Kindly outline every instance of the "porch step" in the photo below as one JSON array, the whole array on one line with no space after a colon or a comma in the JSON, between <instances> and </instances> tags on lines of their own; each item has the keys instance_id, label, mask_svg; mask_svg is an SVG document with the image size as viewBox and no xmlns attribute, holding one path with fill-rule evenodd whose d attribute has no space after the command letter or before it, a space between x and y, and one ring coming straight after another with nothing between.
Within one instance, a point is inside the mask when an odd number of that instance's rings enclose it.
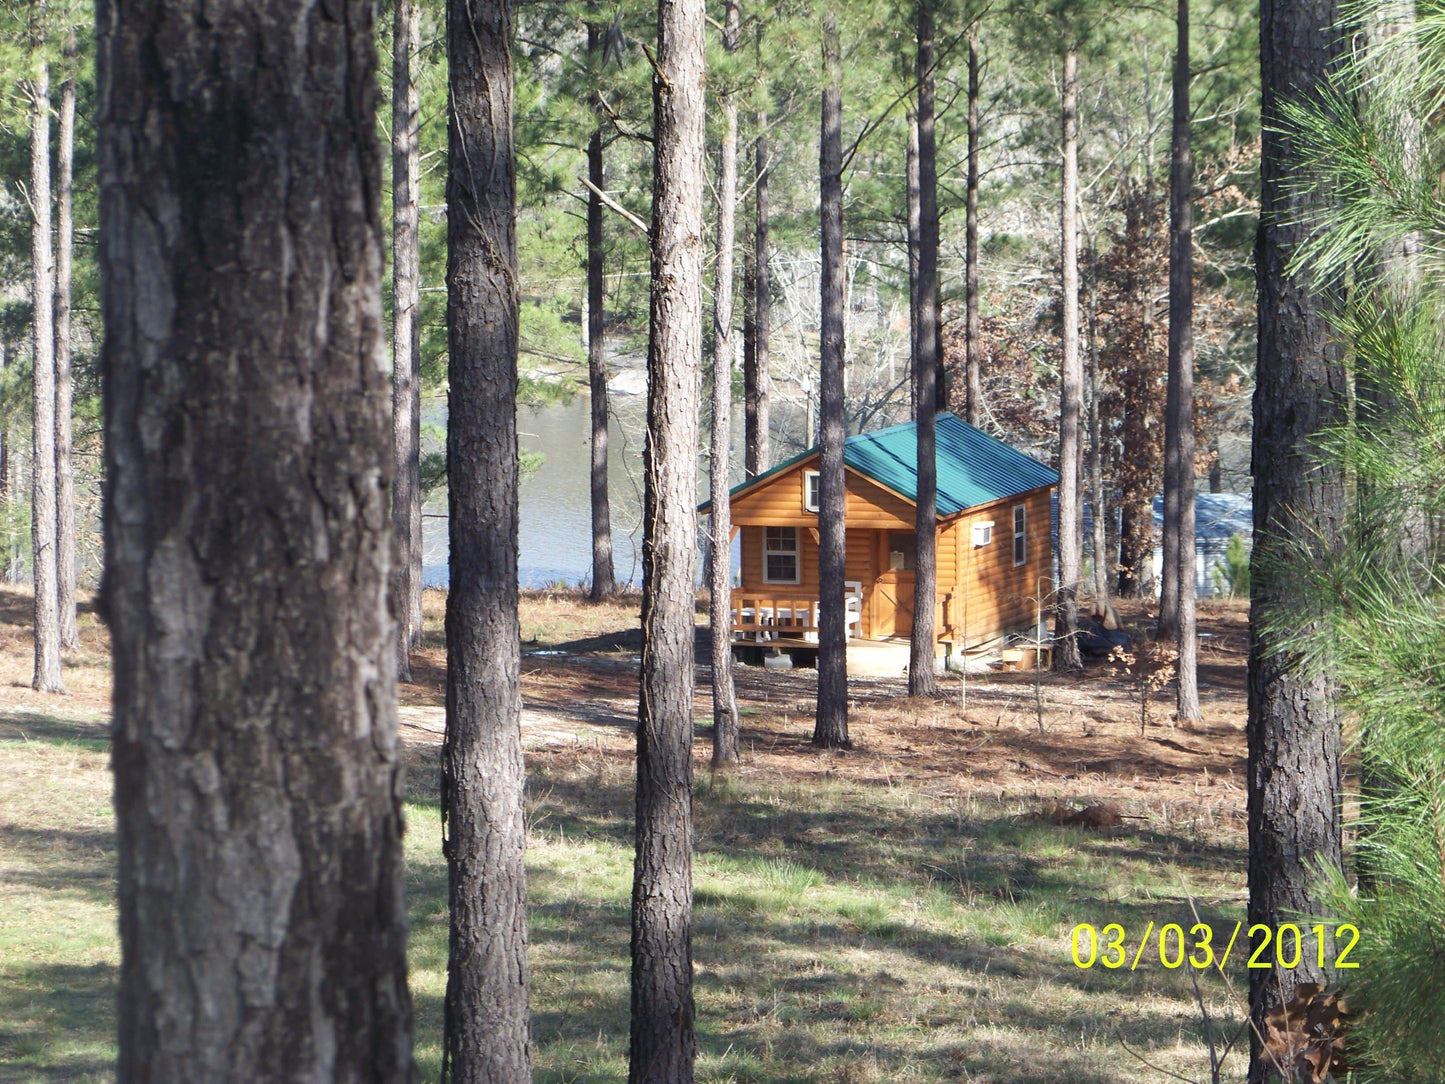
<instances>
[{"instance_id":1,"label":"porch step","mask_svg":"<svg viewBox=\"0 0 1445 1084\"><path fill-rule=\"evenodd\" d=\"M910 643L906 640L889 641L854 639L848 642L846 652L846 668L849 676L870 677L900 677L906 675L910 657Z\"/></svg>"}]
</instances>

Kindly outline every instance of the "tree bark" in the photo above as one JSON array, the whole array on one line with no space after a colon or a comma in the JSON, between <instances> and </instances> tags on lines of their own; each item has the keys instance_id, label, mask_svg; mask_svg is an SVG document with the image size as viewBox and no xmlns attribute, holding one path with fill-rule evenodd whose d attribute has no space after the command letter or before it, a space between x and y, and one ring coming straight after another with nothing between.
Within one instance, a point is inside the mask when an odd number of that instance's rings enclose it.
<instances>
[{"instance_id":1,"label":"tree bark","mask_svg":"<svg viewBox=\"0 0 1445 1084\"><path fill-rule=\"evenodd\" d=\"M589 598L596 603L616 592L611 532L608 471L609 409L606 361L605 318L603 206L598 192L589 189L587 215L588 376L589 380L591 437L590 483L592 576ZM601 123L592 132L588 146L589 179L598 191L606 187ZM603 54L603 28L600 24L588 23L588 56L600 66Z\"/></svg>"},{"instance_id":2,"label":"tree bark","mask_svg":"<svg viewBox=\"0 0 1445 1084\"><path fill-rule=\"evenodd\" d=\"M11 459L10 432L8 423L0 418L0 506L8 506L12 499L12 474L14 465ZM9 339L0 330L0 376L5 373L12 361ZM0 574L8 582L10 578L10 568L0 569Z\"/></svg>"},{"instance_id":3,"label":"tree bark","mask_svg":"<svg viewBox=\"0 0 1445 1084\"><path fill-rule=\"evenodd\" d=\"M1178 652L1178 720L1186 726L1201 720L1197 675L1193 373L1192 193L1193 175L1191 143L1189 9L1187 0L1177 0L1177 43L1173 76L1173 114L1170 192L1171 211L1170 252L1169 385L1172 392L1172 426L1166 426L1165 525L1167 543L1171 515L1169 462L1174 460L1174 583ZM1163 599L1169 599L1170 579L1165 575ZM1166 544L1164 568L1169 569L1169 552ZM1165 613L1161 604L1160 629L1165 625Z\"/></svg>"},{"instance_id":4,"label":"tree bark","mask_svg":"<svg viewBox=\"0 0 1445 1084\"><path fill-rule=\"evenodd\" d=\"M843 456L846 435L843 372L845 350L843 301L845 269L843 227L841 59L835 15L829 10L823 15L822 44L824 67L820 135L821 310L820 347L820 402L819 621L818 692L813 744L823 747L848 747L845 588L845 482Z\"/></svg>"},{"instance_id":5,"label":"tree bark","mask_svg":"<svg viewBox=\"0 0 1445 1084\"><path fill-rule=\"evenodd\" d=\"M750 435L755 424L754 416L755 404L751 401L755 393L754 385L756 373L755 278L755 265L751 236L742 247L742 342L744 385L744 473L747 478L753 477L756 473Z\"/></svg>"},{"instance_id":6,"label":"tree bark","mask_svg":"<svg viewBox=\"0 0 1445 1084\"><path fill-rule=\"evenodd\" d=\"M1104 433L1100 410L1100 400L1103 392L1096 338L1093 332L1095 324L1094 290L1091 285L1090 351L1089 438L1089 491L1092 508L1091 527L1093 558L1093 602L1096 610L1109 604L1108 574L1111 564L1107 527L1108 515L1104 481Z\"/></svg>"},{"instance_id":7,"label":"tree bark","mask_svg":"<svg viewBox=\"0 0 1445 1084\"><path fill-rule=\"evenodd\" d=\"M101 281L103 312L105 611L112 635L113 735L121 949L117 1079L123 1084L302 1080L392 1083L413 1080L395 686L395 624L390 614L390 405L381 298L382 232L373 6L353 0L324 9L271 0L206 8L145 0L97 3Z\"/></svg>"},{"instance_id":8,"label":"tree bark","mask_svg":"<svg viewBox=\"0 0 1445 1084\"><path fill-rule=\"evenodd\" d=\"M1061 671L1082 669L1082 661L1076 635L1078 624L1077 592L1081 574L1080 459L1080 427L1082 372L1079 344L1077 105L1077 54L1071 48L1064 57L1062 108L1062 152L1063 168L1061 217L1062 306L1063 311L1060 401L1060 481L1058 493L1059 583L1057 589L1054 666Z\"/></svg>"},{"instance_id":9,"label":"tree bark","mask_svg":"<svg viewBox=\"0 0 1445 1084\"><path fill-rule=\"evenodd\" d=\"M703 233L705 12L702 0L659 0L654 103L654 172L648 372L648 435L644 454L643 639L639 709L631 959L630 1084L692 1084L696 1052L691 945L692 921L692 764L696 523L696 468L702 309L702 237Z\"/></svg>"},{"instance_id":10,"label":"tree bark","mask_svg":"<svg viewBox=\"0 0 1445 1084\"><path fill-rule=\"evenodd\" d=\"M916 321L918 327L916 451L917 477L915 591L912 629L910 639L909 692L911 696L937 696L938 686L935 670L935 610L937 590L937 492L936 417L939 399L938 363L940 354L938 268L939 228L934 97L935 44L933 0L917 0L916 52L919 207L918 279Z\"/></svg>"},{"instance_id":11,"label":"tree bark","mask_svg":"<svg viewBox=\"0 0 1445 1084\"><path fill-rule=\"evenodd\" d=\"M731 423L733 332L733 268L737 179L738 108L733 90L725 85L719 94L724 123L718 185L717 249L715 266L711 465L712 526L710 584L711 666L714 717L713 764L719 767L737 760L739 753L739 721L733 681L731 633L731 529L730 506ZM740 48L739 10L737 0L726 0L723 39L725 49L730 55Z\"/></svg>"},{"instance_id":12,"label":"tree bark","mask_svg":"<svg viewBox=\"0 0 1445 1084\"><path fill-rule=\"evenodd\" d=\"M905 165L906 203L906 240L909 277L909 331L910 335L909 376L910 416L916 420L919 412L919 360L921 351L919 309L919 260L921 225L921 183L919 173L919 139L917 114L915 110L907 116L908 136Z\"/></svg>"},{"instance_id":13,"label":"tree bark","mask_svg":"<svg viewBox=\"0 0 1445 1084\"><path fill-rule=\"evenodd\" d=\"M768 249L769 223L769 188L770 164L767 134L767 112L759 109L757 116L758 133L755 154L755 183L754 187L755 219L753 260L753 352L750 366L745 360L745 470L750 477L762 473L771 468L770 430L770 362L769 343L771 327L770 271Z\"/></svg>"},{"instance_id":14,"label":"tree bark","mask_svg":"<svg viewBox=\"0 0 1445 1084\"><path fill-rule=\"evenodd\" d=\"M395 0L393 44L392 112L393 260L393 446L396 463L393 496L393 520L398 542L398 563L394 578L398 628L398 675L400 681L412 682L410 653L422 640L423 530L420 473L420 337L419 163L418 92L411 70L411 58L420 41L420 3L416 0Z\"/></svg>"},{"instance_id":15,"label":"tree bark","mask_svg":"<svg viewBox=\"0 0 1445 1084\"><path fill-rule=\"evenodd\" d=\"M1314 455L1317 434L1342 423L1347 394L1341 350L1325 319L1325 297L1338 284L1313 281L1307 271L1288 273L1289 260L1308 230L1313 208L1329 196L1297 185L1295 148L1281 130L1284 101L1313 101L1341 47L1335 0L1264 1L1261 7L1262 147L1261 213L1256 252L1259 325L1253 436L1255 542L1251 564L1251 635L1248 738L1249 922L1274 925L1295 916L1324 914L1319 867L1341 867L1341 731L1327 680L1302 674L1292 658L1269 644L1261 627L1263 617L1288 598L1287 546L1336 546L1345 497L1342 473ZM1289 1002L1299 982L1329 982L1311 948L1296 968L1251 972L1250 1006L1256 1023L1281 1000ZM1270 1069L1256 1036L1251 1043L1250 1081L1263 1081Z\"/></svg>"},{"instance_id":16,"label":"tree bark","mask_svg":"<svg viewBox=\"0 0 1445 1084\"><path fill-rule=\"evenodd\" d=\"M56 528L57 594L60 646L71 651L79 646L76 606L77 577L75 496L72 462L72 340L71 323L73 247L73 175L76 96L74 68L78 51L73 30L65 47L66 77L61 86L57 152L56 215L57 219L54 312Z\"/></svg>"},{"instance_id":17,"label":"tree bark","mask_svg":"<svg viewBox=\"0 0 1445 1084\"><path fill-rule=\"evenodd\" d=\"M967 145L965 276L966 308L965 327L966 387L965 418L969 425L979 426L982 410L982 395L980 353L981 336L978 281L979 259L978 216L980 127L980 67L977 46L977 31L975 27L968 36Z\"/></svg>"},{"instance_id":18,"label":"tree bark","mask_svg":"<svg viewBox=\"0 0 1445 1084\"><path fill-rule=\"evenodd\" d=\"M30 85L32 104L30 143L31 158L33 349L32 500L32 538L34 593L34 656L33 689L51 693L63 692L58 591L56 472L55 440L54 269L51 230L51 189L49 131L50 110L48 64L41 59ZM40 46L37 40L31 47L38 54ZM42 4L34 17L38 19L43 11Z\"/></svg>"},{"instance_id":19,"label":"tree bark","mask_svg":"<svg viewBox=\"0 0 1445 1084\"><path fill-rule=\"evenodd\" d=\"M447 437L450 552L450 583L447 605L447 720L443 751L442 818L449 877L450 933L442 1077L461 1084L524 1084L531 1081L523 805L524 767L521 747L517 554L519 468L516 422L518 308L511 4L506 0L450 0L447 11L450 100L447 194L449 391Z\"/></svg>"}]
</instances>

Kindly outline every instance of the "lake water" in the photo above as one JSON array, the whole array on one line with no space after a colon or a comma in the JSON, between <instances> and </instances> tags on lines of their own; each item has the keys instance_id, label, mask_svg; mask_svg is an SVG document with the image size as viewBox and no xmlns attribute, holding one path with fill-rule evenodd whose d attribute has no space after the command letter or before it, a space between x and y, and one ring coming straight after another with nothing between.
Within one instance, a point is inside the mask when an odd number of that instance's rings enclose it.
<instances>
[{"instance_id":1,"label":"lake water","mask_svg":"<svg viewBox=\"0 0 1445 1084\"><path fill-rule=\"evenodd\" d=\"M519 443L522 451L541 454L541 465L523 478L520 491L519 582L525 588L588 584L591 578L590 441L590 399L579 394L570 401L518 412ZM614 389L609 400L609 491L615 581L640 587L641 577L643 459L646 401L645 394L623 394ZM424 511L424 578L427 586L446 586L448 549L445 490L435 493ZM780 457L796 451L780 438L790 425L801 433L802 420L786 404L774 401L773 446ZM733 403L733 484L742 479L742 403ZM445 411L426 413L426 424L444 426ZM699 473L699 501L706 498L709 486L705 473Z\"/></svg>"}]
</instances>

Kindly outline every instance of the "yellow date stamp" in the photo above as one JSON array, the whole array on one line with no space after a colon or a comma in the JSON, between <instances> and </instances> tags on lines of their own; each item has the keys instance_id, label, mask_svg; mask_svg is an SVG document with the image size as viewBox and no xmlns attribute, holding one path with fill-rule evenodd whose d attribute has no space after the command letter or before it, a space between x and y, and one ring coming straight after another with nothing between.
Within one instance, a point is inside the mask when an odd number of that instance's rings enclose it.
<instances>
[{"instance_id":1,"label":"yellow date stamp","mask_svg":"<svg viewBox=\"0 0 1445 1084\"><path fill-rule=\"evenodd\" d=\"M1238 921L1222 951L1217 951L1212 925L1198 921L1187 928L1181 923L1167 923L1157 929L1151 920L1136 945L1131 942L1122 923L1110 923L1099 929L1087 922L1075 926L1071 933L1072 960L1078 968L1137 969L1153 939L1159 963L1169 970L1187 966L1197 970L1224 969L1246 923ZM1361 938L1357 926L1345 922L1331 928L1321 923L1308 927L1308 936L1298 924L1286 923L1275 926L1258 923L1248 926L1246 940L1253 948L1247 960L1248 969L1295 968L1305 959L1305 954L1312 946L1319 968L1352 969L1360 966L1349 958ZM1327 932L1332 932L1333 959L1327 963Z\"/></svg>"}]
</instances>

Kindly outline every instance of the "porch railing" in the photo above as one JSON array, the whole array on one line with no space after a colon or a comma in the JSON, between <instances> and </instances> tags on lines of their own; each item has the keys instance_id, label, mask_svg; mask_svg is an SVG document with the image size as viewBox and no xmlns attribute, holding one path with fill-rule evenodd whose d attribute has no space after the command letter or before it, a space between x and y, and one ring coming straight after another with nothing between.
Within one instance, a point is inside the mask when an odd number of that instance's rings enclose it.
<instances>
[{"instance_id":1,"label":"porch railing","mask_svg":"<svg viewBox=\"0 0 1445 1084\"><path fill-rule=\"evenodd\" d=\"M818 599L804 596L768 594L750 591L734 590L731 601L731 628L734 640L764 642L782 638L799 639L816 642L818 631ZM862 594L851 589L845 597L847 637L853 638L861 635Z\"/></svg>"}]
</instances>

